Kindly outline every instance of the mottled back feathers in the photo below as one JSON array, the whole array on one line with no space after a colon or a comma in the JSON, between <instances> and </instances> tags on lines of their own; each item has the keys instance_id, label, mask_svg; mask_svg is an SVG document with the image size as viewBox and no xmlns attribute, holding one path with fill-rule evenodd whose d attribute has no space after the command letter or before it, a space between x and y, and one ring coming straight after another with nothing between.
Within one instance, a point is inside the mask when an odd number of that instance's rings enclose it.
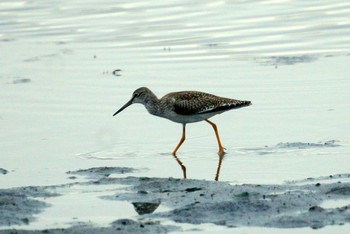
<instances>
[{"instance_id":1,"label":"mottled back feathers","mask_svg":"<svg viewBox=\"0 0 350 234\"><path fill-rule=\"evenodd\" d=\"M193 91L185 91L179 92L169 94L166 96L173 96L175 99L174 106L174 110L177 114L182 115L191 115L211 113L226 111L226 110L239 108L250 105L252 103L249 101L244 101L226 98L219 97L211 94L201 92Z\"/></svg>"}]
</instances>

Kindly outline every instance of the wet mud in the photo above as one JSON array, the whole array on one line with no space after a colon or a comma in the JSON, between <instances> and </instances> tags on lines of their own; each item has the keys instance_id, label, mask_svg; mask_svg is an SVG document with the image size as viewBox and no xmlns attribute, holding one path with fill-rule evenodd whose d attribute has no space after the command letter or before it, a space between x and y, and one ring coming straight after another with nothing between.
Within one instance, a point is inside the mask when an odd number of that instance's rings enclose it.
<instances>
[{"instance_id":1,"label":"wet mud","mask_svg":"<svg viewBox=\"0 0 350 234\"><path fill-rule=\"evenodd\" d=\"M308 227L316 229L331 225L343 225L350 222L350 204L337 207L322 207L324 202L348 199L350 194L350 174L333 175L296 181L290 181L283 184L274 184L268 185L252 184L232 185L226 182L187 179L139 177L131 176L121 178L110 176L114 174L132 173L135 169L130 168L108 167L100 167L67 172L68 175L81 176L85 177L89 181L44 187L26 187L0 190L0 223L2 227L14 225L26 225L36 220L34 216L51 205L38 199L64 195L53 192L58 188L68 188L73 185L89 186L113 185L128 185L122 189L116 186L113 195L101 193L98 198L112 202L117 201L127 201L131 203L138 215L135 219L119 219L111 223L109 227L97 227L87 223L83 223L64 229L55 229L45 230L46 233L92 233L98 230L99 233L107 233L112 230L137 233L163 233L176 230L181 230L181 223L196 224L210 223L230 227L251 227L295 228ZM165 219L179 224L179 226L170 226L162 225L160 221ZM1 233L10 233L11 228L0 232ZM22 231L16 229L16 233L31 233ZM161 206L167 210L156 211Z\"/></svg>"}]
</instances>

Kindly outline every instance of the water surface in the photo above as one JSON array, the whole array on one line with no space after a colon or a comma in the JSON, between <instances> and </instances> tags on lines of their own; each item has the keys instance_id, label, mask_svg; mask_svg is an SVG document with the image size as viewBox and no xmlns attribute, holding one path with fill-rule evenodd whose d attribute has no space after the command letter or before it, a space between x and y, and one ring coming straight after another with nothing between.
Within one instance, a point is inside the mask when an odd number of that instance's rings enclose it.
<instances>
[{"instance_id":1,"label":"water surface","mask_svg":"<svg viewBox=\"0 0 350 234\"><path fill-rule=\"evenodd\" d=\"M1 167L9 172L0 176L0 188L34 185L49 185L67 182L66 171L97 166L127 166L139 168L138 176L182 177L181 169L171 154L181 136L181 125L149 115L141 105L133 105L115 117L111 115L130 99L133 90L146 85L159 96L178 90L200 90L222 96L253 101L253 106L216 116L212 120L218 125L223 144L228 149L221 168L220 180L236 183L280 183L284 181L348 172L349 168L350 96L349 66L350 42L350 3L346 1L199 1L106 1L102 3L91 0L79 3L70 1L1 1L0 6L0 44L2 68L0 72L0 133ZM211 126L204 122L188 125L186 141L179 151L178 156L187 168L189 178L214 180L219 160L215 136ZM331 141L336 147L324 144Z\"/></svg>"}]
</instances>

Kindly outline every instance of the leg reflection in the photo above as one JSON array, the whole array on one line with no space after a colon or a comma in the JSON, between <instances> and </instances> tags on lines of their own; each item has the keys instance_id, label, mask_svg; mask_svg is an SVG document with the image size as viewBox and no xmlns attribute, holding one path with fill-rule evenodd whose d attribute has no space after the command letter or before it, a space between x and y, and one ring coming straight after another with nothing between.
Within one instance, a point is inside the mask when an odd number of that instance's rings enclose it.
<instances>
[{"instance_id":1,"label":"leg reflection","mask_svg":"<svg viewBox=\"0 0 350 234\"><path fill-rule=\"evenodd\" d=\"M219 176L221 167L222 161L224 157L224 155L219 155L219 163L217 169L216 176L215 177L215 181L218 181L219 180Z\"/></svg>"},{"instance_id":2,"label":"leg reflection","mask_svg":"<svg viewBox=\"0 0 350 234\"><path fill-rule=\"evenodd\" d=\"M185 166L179 158L175 155L173 155L174 158L177 162L181 168L183 173L183 178L186 179L187 177L186 172L186 168ZM219 157L219 161L216 173L215 180L216 181L220 180L219 179L220 172L223 159L224 159L224 155L220 155Z\"/></svg>"},{"instance_id":3,"label":"leg reflection","mask_svg":"<svg viewBox=\"0 0 350 234\"><path fill-rule=\"evenodd\" d=\"M179 159L174 153L173 156L177 162L180 166L183 172L183 178L186 179L187 178L186 173L186 168L180 159Z\"/></svg>"}]
</instances>

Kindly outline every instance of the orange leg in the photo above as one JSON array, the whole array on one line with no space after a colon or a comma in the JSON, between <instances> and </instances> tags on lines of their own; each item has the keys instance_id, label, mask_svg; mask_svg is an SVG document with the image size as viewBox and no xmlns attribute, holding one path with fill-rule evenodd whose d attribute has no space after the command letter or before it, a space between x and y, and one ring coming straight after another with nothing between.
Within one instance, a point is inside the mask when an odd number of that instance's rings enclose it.
<instances>
[{"instance_id":1,"label":"orange leg","mask_svg":"<svg viewBox=\"0 0 350 234\"><path fill-rule=\"evenodd\" d=\"M176 155L177 150L178 150L185 140L186 136L185 138L185 128L186 124L183 124L183 128L182 139L181 137L180 141L172 153L175 157Z\"/></svg>"},{"instance_id":2,"label":"orange leg","mask_svg":"<svg viewBox=\"0 0 350 234\"><path fill-rule=\"evenodd\" d=\"M217 140L219 147L219 153L218 151L219 156L222 156L224 153L225 148L222 146L219 135L217 127L215 124L207 119L204 120L209 123L213 128L215 132Z\"/></svg>"}]
</instances>

